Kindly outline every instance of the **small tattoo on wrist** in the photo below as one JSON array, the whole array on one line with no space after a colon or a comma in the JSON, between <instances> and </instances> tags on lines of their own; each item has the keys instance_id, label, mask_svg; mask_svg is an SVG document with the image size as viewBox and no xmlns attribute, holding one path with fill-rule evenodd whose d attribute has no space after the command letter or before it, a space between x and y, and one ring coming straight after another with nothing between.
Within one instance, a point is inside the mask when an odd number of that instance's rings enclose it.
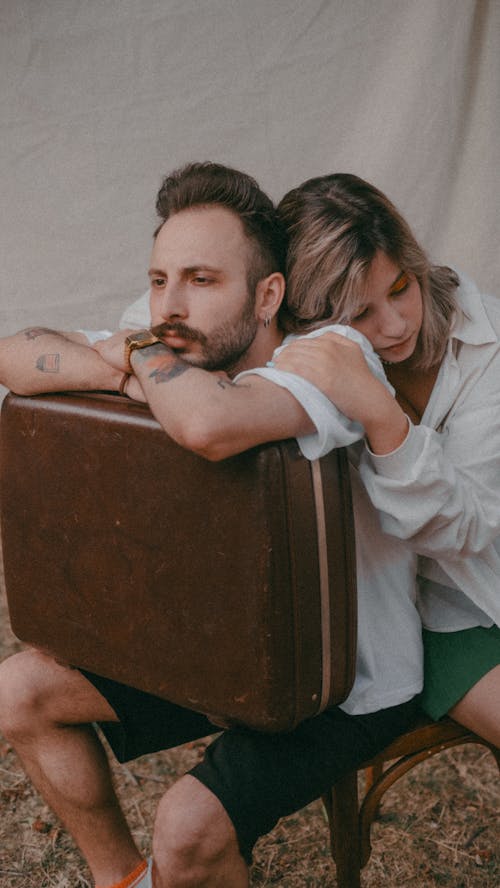
<instances>
[{"instance_id":1,"label":"small tattoo on wrist","mask_svg":"<svg viewBox=\"0 0 500 888\"><path fill-rule=\"evenodd\" d=\"M55 374L59 373L60 365L60 354L57 353L53 354L45 354L40 356L36 361L36 368L42 372L47 373L53 373Z\"/></svg>"}]
</instances>

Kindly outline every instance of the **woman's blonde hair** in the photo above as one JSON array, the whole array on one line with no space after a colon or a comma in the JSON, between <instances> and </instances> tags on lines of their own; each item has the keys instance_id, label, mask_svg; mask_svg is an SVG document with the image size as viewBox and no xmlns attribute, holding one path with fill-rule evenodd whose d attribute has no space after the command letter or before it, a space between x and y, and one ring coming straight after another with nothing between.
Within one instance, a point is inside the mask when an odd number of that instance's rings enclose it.
<instances>
[{"instance_id":1,"label":"woman's blonde hair","mask_svg":"<svg viewBox=\"0 0 500 888\"><path fill-rule=\"evenodd\" d=\"M426 369L438 362L442 357L456 304L455 291L459 283L458 275L451 268L431 265L408 225L394 206L384 194L367 182L351 174L338 173L311 179L286 194L277 207L289 237L287 261L287 303L281 318L282 326L289 332L306 332L328 322L348 323L365 300L367 275L376 252L382 250L401 270L414 274L420 285L423 302L423 321L420 335L419 366Z\"/></svg>"}]
</instances>

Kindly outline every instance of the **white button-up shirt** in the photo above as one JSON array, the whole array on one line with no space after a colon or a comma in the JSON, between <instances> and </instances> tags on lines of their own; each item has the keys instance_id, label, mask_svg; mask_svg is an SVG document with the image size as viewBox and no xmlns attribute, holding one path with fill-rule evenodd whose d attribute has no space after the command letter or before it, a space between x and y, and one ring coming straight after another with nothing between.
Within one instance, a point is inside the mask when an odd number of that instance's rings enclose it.
<instances>
[{"instance_id":1,"label":"white button-up shirt","mask_svg":"<svg viewBox=\"0 0 500 888\"><path fill-rule=\"evenodd\" d=\"M378 514L369 499L358 472L359 455L364 451L362 426L345 418L321 391L299 376L271 366L250 370L236 378L257 374L289 390L308 413L316 428L315 432L297 439L301 449L308 459L319 458L335 447L349 446L351 479L356 540L358 615L358 639L355 683L347 699L340 707L350 714L362 714L403 703L421 691L423 680L423 657L420 619L416 606L417 557L406 543L382 531ZM365 337L354 329L332 324L304 336L311 338L332 331L358 342L373 373L394 391L385 378L380 360ZM299 337L287 336L273 356Z\"/></svg>"},{"instance_id":2,"label":"white button-up shirt","mask_svg":"<svg viewBox=\"0 0 500 888\"><path fill-rule=\"evenodd\" d=\"M377 456L365 449L361 462L360 473L371 500L380 513L383 528L389 534L406 541L418 556L419 606L424 626L435 631L454 631L479 625L490 626L500 620L500 299L481 295L473 283L461 274L457 300L462 310L455 318L444 358L432 394L419 426L411 425L408 437L396 451L384 456Z\"/></svg>"}]
</instances>

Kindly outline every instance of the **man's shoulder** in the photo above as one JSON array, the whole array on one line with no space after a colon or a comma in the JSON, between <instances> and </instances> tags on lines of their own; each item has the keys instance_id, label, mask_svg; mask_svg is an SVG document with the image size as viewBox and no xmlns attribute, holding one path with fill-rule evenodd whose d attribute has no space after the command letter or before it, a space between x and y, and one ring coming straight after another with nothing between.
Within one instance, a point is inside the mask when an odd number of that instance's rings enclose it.
<instances>
[{"instance_id":1,"label":"man's shoulder","mask_svg":"<svg viewBox=\"0 0 500 888\"><path fill-rule=\"evenodd\" d=\"M365 335L348 325L335 323L337 324L326 324L311 331L304 333L291 333L286 335L279 348L275 352L275 356L288 345L299 340L316 338L329 333L334 333L345 337L358 344L366 355L375 355L372 345Z\"/></svg>"}]
</instances>

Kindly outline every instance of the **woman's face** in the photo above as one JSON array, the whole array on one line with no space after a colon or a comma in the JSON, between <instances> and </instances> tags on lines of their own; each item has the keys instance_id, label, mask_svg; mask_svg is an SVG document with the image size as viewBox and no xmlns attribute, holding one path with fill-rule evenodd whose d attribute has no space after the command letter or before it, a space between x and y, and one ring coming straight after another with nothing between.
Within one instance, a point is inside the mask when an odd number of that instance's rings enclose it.
<instances>
[{"instance_id":1,"label":"woman's face","mask_svg":"<svg viewBox=\"0 0 500 888\"><path fill-rule=\"evenodd\" d=\"M378 251L373 259L368 275L367 282L366 299L356 314L350 321L350 325L365 335L383 361L390 363L399 363L408 359L414 353L422 323L422 298L420 286L415 276L399 268L385 253Z\"/></svg>"}]
</instances>

